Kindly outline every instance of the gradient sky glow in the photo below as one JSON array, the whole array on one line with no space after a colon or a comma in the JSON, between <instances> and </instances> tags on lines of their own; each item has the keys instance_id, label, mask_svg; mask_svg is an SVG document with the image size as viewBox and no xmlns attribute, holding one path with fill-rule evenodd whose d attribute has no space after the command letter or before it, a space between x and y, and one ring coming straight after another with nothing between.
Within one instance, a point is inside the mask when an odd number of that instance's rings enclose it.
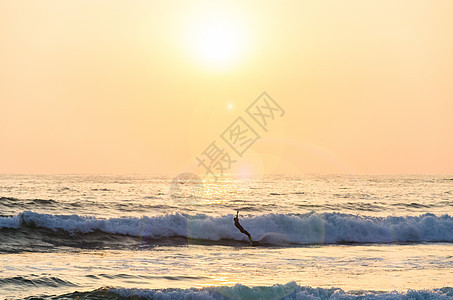
<instances>
[{"instance_id":1,"label":"gradient sky glow","mask_svg":"<svg viewBox=\"0 0 453 300\"><path fill-rule=\"evenodd\" d=\"M287 111L237 163L237 171L253 174L272 173L306 173L453 174L453 0L350 1L117 1L1 0L0 5L0 173L177 173L185 171L209 144L265 90Z\"/></svg>"}]
</instances>

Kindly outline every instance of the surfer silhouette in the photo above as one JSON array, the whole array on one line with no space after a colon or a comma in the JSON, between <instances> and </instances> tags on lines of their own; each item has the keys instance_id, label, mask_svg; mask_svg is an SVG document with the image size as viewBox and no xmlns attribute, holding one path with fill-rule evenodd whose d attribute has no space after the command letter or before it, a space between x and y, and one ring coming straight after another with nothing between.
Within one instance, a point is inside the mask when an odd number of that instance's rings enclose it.
<instances>
[{"instance_id":1,"label":"surfer silhouette","mask_svg":"<svg viewBox=\"0 0 453 300\"><path fill-rule=\"evenodd\" d=\"M254 244L254 241L253 241L251 236L249 232L248 232L243 228L239 222L239 218L238 217L239 211L237 211L237 214L235 218L234 217L234 222L235 226L239 229L240 232L248 236L249 239L252 244Z\"/></svg>"}]
</instances>

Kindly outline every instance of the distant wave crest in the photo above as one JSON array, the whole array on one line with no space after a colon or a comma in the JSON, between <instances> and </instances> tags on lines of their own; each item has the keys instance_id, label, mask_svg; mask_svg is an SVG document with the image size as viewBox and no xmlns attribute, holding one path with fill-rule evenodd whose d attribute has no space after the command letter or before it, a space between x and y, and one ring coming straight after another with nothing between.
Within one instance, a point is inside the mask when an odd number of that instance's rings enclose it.
<instances>
[{"instance_id":1,"label":"distant wave crest","mask_svg":"<svg viewBox=\"0 0 453 300\"><path fill-rule=\"evenodd\" d=\"M127 289L103 288L89 292L62 295L63 299L68 299L64 297L94 298L123 299L203 299L209 300L240 299L310 299L314 300L343 299L436 299L453 299L453 288L448 287L430 290L409 290L405 292L396 292L356 291L346 292L337 288L320 288L304 287L297 285L294 281L283 285L278 284L271 286L262 286L250 287L240 284L231 287L225 286L209 287L198 289L194 288L188 289Z\"/></svg>"},{"instance_id":2,"label":"distant wave crest","mask_svg":"<svg viewBox=\"0 0 453 300\"><path fill-rule=\"evenodd\" d=\"M300 215L294 214L273 214L245 217L240 219L241 224L251 233L253 238L265 244L302 244L325 243L333 244L338 243L378 243L401 242L453 242L453 217L446 215L438 216L431 214L425 214L418 216L393 217L369 217L349 214L331 213L312 213ZM152 217L145 216L138 218L131 217L102 219L88 216L39 214L31 211L25 211L15 216L9 217L0 217L0 229L11 228L43 228L68 234L83 234L98 231L105 233L159 239L170 237L182 237L215 241L226 240L247 241L246 237L235 228L233 222L233 215L214 217L201 214L194 215L174 214Z\"/></svg>"}]
</instances>

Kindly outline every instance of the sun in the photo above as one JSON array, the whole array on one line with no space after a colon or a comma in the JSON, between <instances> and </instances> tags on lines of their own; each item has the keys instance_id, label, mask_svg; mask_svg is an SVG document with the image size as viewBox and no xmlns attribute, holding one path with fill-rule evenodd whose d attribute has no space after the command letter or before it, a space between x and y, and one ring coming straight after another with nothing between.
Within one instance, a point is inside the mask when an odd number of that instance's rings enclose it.
<instances>
[{"instance_id":1,"label":"sun","mask_svg":"<svg viewBox=\"0 0 453 300\"><path fill-rule=\"evenodd\" d=\"M185 36L186 44L191 56L199 63L212 67L222 67L231 66L237 63L244 58L249 46L250 37L248 34L248 28L246 22L237 15L220 10L208 11L194 15L189 24L185 30Z\"/></svg>"}]
</instances>

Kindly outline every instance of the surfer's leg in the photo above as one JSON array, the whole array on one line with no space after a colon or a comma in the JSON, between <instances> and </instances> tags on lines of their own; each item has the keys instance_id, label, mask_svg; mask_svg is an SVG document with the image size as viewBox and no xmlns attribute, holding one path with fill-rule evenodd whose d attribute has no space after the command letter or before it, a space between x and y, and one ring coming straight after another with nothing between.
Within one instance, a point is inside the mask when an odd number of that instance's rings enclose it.
<instances>
[{"instance_id":1,"label":"surfer's leg","mask_svg":"<svg viewBox=\"0 0 453 300\"><path fill-rule=\"evenodd\" d=\"M250 237L251 236L249 232L242 228L240 231L244 234Z\"/></svg>"},{"instance_id":2,"label":"surfer's leg","mask_svg":"<svg viewBox=\"0 0 453 300\"><path fill-rule=\"evenodd\" d=\"M250 233L243 228L240 224L238 220L236 223L235 221L235 225L239 230L239 231L247 236L248 236L249 239L252 244L253 242L252 238L250 234Z\"/></svg>"},{"instance_id":3,"label":"surfer's leg","mask_svg":"<svg viewBox=\"0 0 453 300\"><path fill-rule=\"evenodd\" d=\"M253 242L253 241L250 233L244 229L245 230L241 231L243 233L248 236L249 239L252 244Z\"/></svg>"},{"instance_id":4,"label":"surfer's leg","mask_svg":"<svg viewBox=\"0 0 453 300\"><path fill-rule=\"evenodd\" d=\"M253 241L250 233L245 230L241 232L244 233L249 239L252 244L253 242Z\"/></svg>"}]
</instances>

